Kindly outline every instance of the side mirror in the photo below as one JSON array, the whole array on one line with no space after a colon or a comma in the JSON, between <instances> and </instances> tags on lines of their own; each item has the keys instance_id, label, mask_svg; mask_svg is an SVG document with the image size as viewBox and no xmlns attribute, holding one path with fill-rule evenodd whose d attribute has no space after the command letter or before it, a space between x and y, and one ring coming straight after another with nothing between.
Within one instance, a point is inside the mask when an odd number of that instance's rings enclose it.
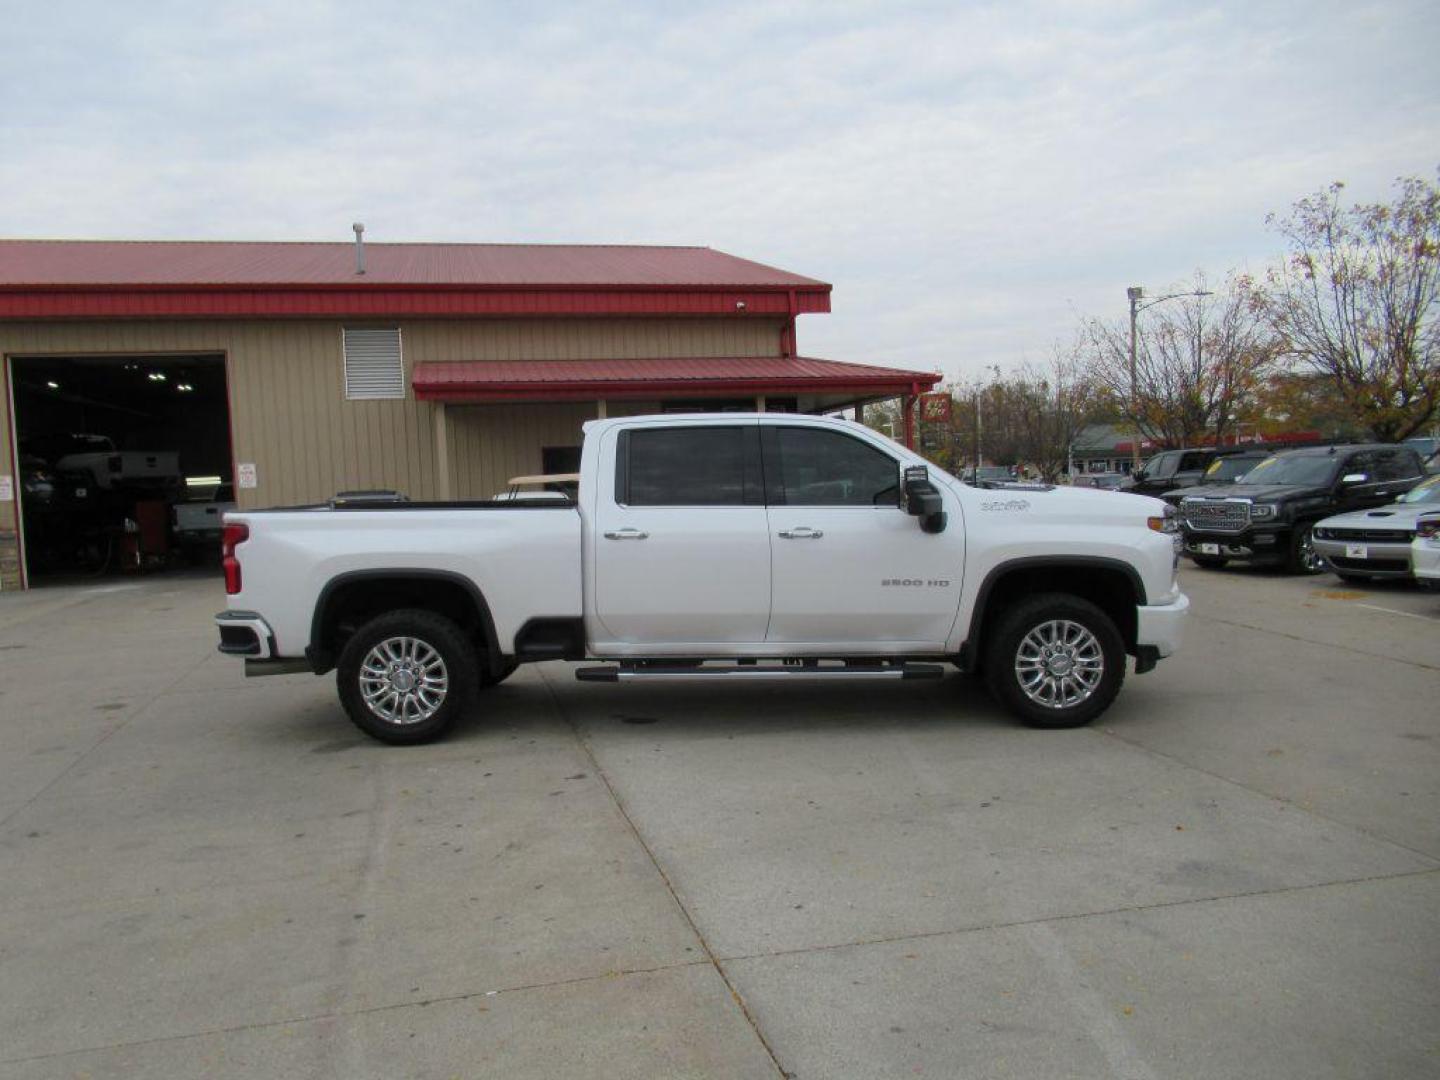
<instances>
[{"instance_id":1,"label":"side mirror","mask_svg":"<svg viewBox=\"0 0 1440 1080\"><path fill-rule=\"evenodd\" d=\"M1344 474L1341 479L1341 485L1352 485L1366 483L1369 479L1368 473L1360 472Z\"/></svg>"},{"instance_id":2,"label":"side mirror","mask_svg":"<svg viewBox=\"0 0 1440 1080\"><path fill-rule=\"evenodd\" d=\"M947 521L947 516L943 509L943 498L929 479L926 466L914 466L904 469L905 510L908 514L918 517L923 531L930 533L938 533L944 531Z\"/></svg>"}]
</instances>

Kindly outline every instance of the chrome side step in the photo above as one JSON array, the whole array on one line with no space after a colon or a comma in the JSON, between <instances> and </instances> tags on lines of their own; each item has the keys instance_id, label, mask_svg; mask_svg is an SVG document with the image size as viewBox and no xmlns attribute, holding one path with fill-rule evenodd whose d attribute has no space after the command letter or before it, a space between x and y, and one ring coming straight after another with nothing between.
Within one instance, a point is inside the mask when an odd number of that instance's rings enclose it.
<instances>
[{"instance_id":1,"label":"chrome side step","mask_svg":"<svg viewBox=\"0 0 1440 1080\"><path fill-rule=\"evenodd\" d=\"M653 679L676 681L696 681L723 678L738 680L765 679L941 679L946 672L941 664L914 663L885 664L881 663L847 664L843 666L820 666L816 664L790 663L770 665L751 663L710 667L692 664L667 666L663 664L647 662L643 664L624 664L580 668L576 670L577 681L614 682Z\"/></svg>"}]
</instances>

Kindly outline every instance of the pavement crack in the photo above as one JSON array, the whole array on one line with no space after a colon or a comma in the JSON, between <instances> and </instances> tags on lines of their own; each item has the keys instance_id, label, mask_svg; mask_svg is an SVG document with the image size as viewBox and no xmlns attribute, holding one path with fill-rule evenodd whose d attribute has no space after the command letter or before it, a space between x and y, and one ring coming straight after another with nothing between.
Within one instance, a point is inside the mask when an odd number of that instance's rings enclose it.
<instances>
[{"instance_id":1,"label":"pavement crack","mask_svg":"<svg viewBox=\"0 0 1440 1080\"><path fill-rule=\"evenodd\" d=\"M43 797L102 746L127 727L158 701L202 666L209 658L209 652L188 667L172 681L142 702L122 720L99 737L63 769L31 797L0 819L0 829L7 825Z\"/></svg>"},{"instance_id":2,"label":"pavement crack","mask_svg":"<svg viewBox=\"0 0 1440 1080\"><path fill-rule=\"evenodd\" d=\"M869 938L721 957L719 963L735 963L916 941L953 936L959 936L1058 923L1255 898L1286 895L1334 887L1357 885L1440 875L1440 867L1412 871L1311 883L1301 885L1157 902L1038 917Z\"/></svg>"},{"instance_id":3,"label":"pavement crack","mask_svg":"<svg viewBox=\"0 0 1440 1080\"><path fill-rule=\"evenodd\" d=\"M1386 844L1440 866L1440 859L1435 854L1418 849L1359 825L1341 820L1282 796L1198 765L1120 734L1111 728L1099 729L1091 728L1091 734L1114 739L1136 750L1184 769L1191 770L1236 788L1249 794L1280 803L1299 812L1337 827L1350 830L1378 842Z\"/></svg>"},{"instance_id":4,"label":"pavement crack","mask_svg":"<svg viewBox=\"0 0 1440 1080\"><path fill-rule=\"evenodd\" d=\"M1310 645L1316 645L1362 656L1371 659L1383 660L1431 671L1440 671L1440 665L1431 664L1416 660L1403 658L1346 645L1317 639L1276 629L1209 615L1192 614L1191 617L1198 620L1250 630L1255 632L1269 634Z\"/></svg>"},{"instance_id":5,"label":"pavement crack","mask_svg":"<svg viewBox=\"0 0 1440 1080\"><path fill-rule=\"evenodd\" d=\"M782 1066L773 1047L761 1029L757 1019L698 925L693 915L682 900L669 876L626 808L625 804L607 772L598 759L576 720L562 702L543 666L538 667L539 674L557 712L570 727L577 742L607 790L614 805L650 862L704 952L707 961L722 981L733 1000L771 1061L779 1077L786 1080L793 1074Z\"/></svg>"},{"instance_id":6,"label":"pavement crack","mask_svg":"<svg viewBox=\"0 0 1440 1080\"><path fill-rule=\"evenodd\" d=\"M482 991L476 990L350 1009L338 1009L250 1023L210 1028L177 1034L72 1048L13 1058L0 1058L0 1064L21 1064L83 1054L135 1048L330 1020L344 1019L414 1008L453 1003L530 991L552 989L638 975L650 974L706 965L708 960L697 959L650 967L621 969L596 974L523 984Z\"/></svg>"}]
</instances>

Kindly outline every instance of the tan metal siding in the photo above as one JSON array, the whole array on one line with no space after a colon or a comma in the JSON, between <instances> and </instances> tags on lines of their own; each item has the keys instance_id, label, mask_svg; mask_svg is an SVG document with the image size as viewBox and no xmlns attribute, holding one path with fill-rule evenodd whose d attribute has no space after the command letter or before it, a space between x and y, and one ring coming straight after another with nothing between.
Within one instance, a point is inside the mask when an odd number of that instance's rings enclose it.
<instances>
[{"instance_id":1,"label":"tan metal siding","mask_svg":"<svg viewBox=\"0 0 1440 1080\"><path fill-rule=\"evenodd\" d=\"M383 487L399 489L416 498L438 498L433 404L413 400L348 401L344 398L341 327L364 321L212 321L140 320L115 322L0 323L0 355L218 353L226 355L234 460L257 465L259 488L236 492L242 508L320 501L343 489ZM416 364L424 361L585 359L780 355L780 319L752 318L551 319L372 321L373 325L400 325L407 383ZM596 415L593 403L455 408L451 455L452 497L482 497L500 489L511 475L539 471L541 445L568 445L579 440L579 423ZM0 533L16 527L16 503L0 504ZM11 474L9 425L0 411L4 452L0 473ZM642 411L638 403L613 403L612 416Z\"/></svg>"}]
</instances>

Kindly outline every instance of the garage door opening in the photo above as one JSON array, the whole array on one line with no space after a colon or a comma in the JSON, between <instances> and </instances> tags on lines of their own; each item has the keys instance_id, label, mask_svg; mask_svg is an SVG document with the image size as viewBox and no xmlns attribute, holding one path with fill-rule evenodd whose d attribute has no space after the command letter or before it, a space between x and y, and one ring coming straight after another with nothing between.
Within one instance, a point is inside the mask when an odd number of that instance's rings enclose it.
<instances>
[{"instance_id":1,"label":"garage door opening","mask_svg":"<svg viewBox=\"0 0 1440 1080\"><path fill-rule=\"evenodd\" d=\"M13 398L25 579L31 585L72 582L100 576L218 565L220 515L233 504L232 455L224 357L219 355L12 356L9 366Z\"/></svg>"}]
</instances>

